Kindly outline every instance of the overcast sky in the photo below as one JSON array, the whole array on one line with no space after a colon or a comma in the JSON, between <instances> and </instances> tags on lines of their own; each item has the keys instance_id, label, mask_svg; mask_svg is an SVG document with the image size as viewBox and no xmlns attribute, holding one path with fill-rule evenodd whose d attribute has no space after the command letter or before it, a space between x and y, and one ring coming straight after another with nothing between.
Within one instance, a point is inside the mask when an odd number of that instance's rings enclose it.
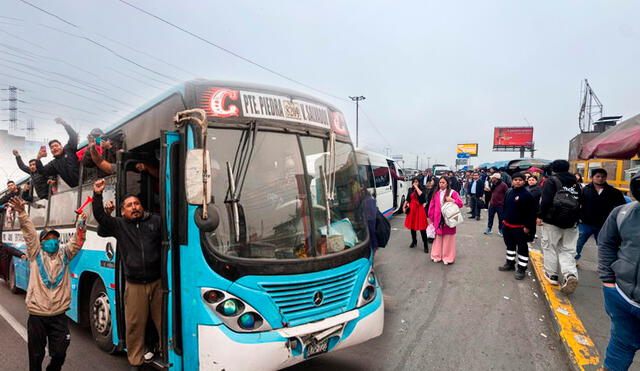
<instances>
[{"instance_id":1,"label":"overcast sky","mask_svg":"<svg viewBox=\"0 0 640 371\"><path fill-rule=\"evenodd\" d=\"M604 105L605 113L628 117L640 112L637 89L640 84L640 22L640 1L475 1L459 2L435 1L189 1L132 0L128 1L240 55L331 95L344 98L340 100L288 81L237 58L142 13L117 0L61 1L27 0L65 20L70 25L19 0L2 0L0 27L0 86L15 85L23 89L20 119L35 119L39 138L66 137L47 120L61 114L85 134L93 127L106 127L178 82L196 77L253 82L291 88L314 95L344 110L355 143L355 106L346 98L350 95L366 95L360 122L360 145L383 152L387 146L392 154L404 154L413 168L417 155L439 162L454 163L456 143L478 142L481 152L474 164L516 158L518 153L491 153L493 126L532 125L539 158L567 158L569 140L578 133L578 115L581 80L587 77ZM12 159L8 149L0 158ZM3 120L9 117L6 111L0 111ZM100 48L85 37L110 49Z\"/></svg>"}]
</instances>

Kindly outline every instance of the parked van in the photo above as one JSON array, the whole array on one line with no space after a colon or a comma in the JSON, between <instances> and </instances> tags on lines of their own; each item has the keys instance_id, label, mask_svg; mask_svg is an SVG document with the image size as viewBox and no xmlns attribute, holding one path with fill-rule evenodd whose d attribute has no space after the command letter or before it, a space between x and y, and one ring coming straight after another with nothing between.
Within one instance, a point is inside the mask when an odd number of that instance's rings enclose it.
<instances>
[{"instance_id":1,"label":"parked van","mask_svg":"<svg viewBox=\"0 0 640 371\"><path fill-rule=\"evenodd\" d=\"M363 149L356 149L356 157L358 165L358 171L361 177L367 185L369 191L376 200L378 208L389 219L395 212L400 210L405 199L408 187L404 175L404 171L397 164L394 160L384 155ZM397 179L394 179L393 172L397 173Z\"/></svg>"}]
</instances>

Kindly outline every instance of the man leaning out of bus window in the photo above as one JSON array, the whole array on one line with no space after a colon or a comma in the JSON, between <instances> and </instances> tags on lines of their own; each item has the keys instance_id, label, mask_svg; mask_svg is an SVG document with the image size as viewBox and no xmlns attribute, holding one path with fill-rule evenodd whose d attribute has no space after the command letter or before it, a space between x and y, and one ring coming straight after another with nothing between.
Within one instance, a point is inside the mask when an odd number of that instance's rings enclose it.
<instances>
[{"instance_id":1,"label":"man leaning out of bus window","mask_svg":"<svg viewBox=\"0 0 640 371\"><path fill-rule=\"evenodd\" d=\"M63 147L58 139L49 140L49 147L54 159L44 166L40 159L46 156L46 149L42 148L38 153L36 160L36 166L38 173L48 177L53 177L59 175L66 184L70 187L74 187L78 186L79 180L79 164L77 155L78 135L70 125L60 118L56 118L55 121L58 124L63 126L67 132L69 137L67 144Z\"/></svg>"},{"instance_id":2,"label":"man leaning out of bus window","mask_svg":"<svg viewBox=\"0 0 640 371\"><path fill-rule=\"evenodd\" d=\"M83 246L86 228L86 215L82 214L77 218L75 234L66 246L60 246L60 234L57 230L47 229L43 230L38 237L35 227L25 209L25 202L17 196L9 200L9 205L18 213L21 229L27 248L27 254L30 266L29 284L25 301L29 315L27 323L29 363L30 370L41 370L45 355L45 345L49 344L49 353L51 360L46 370L61 370L66 357L66 352L70 342L70 335L67 318L65 312L70 308L71 298L69 264Z\"/></svg>"},{"instance_id":3,"label":"man leaning out of bus window","mask_svg":"<svg viewBox=\"0 0 640 371\"><path fill-rule=\"evenodd\" d=\"M121 207L121 217L111 217L104 210L102 195L105 188L105 179L99 179L94 184L94 200L92 204L93 213L103 235L115 237L117 241L118 250L121 254L126 282L124 296L126 332L125 336L128 352L128 359L132 370L139 370L144 361L145 332L147 318L151 317L160 336L161 330L162 290L161 285L161 235L162 221L159 215L146 212L138 197L130 194L123 197Z\"/></svg>"}]
</instances>

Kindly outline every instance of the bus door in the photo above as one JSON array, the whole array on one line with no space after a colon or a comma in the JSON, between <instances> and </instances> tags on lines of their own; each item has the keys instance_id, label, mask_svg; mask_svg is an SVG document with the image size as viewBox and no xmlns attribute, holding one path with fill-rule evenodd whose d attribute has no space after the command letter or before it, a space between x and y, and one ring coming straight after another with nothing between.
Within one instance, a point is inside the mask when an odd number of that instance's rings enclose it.
<instances>
[{"instance_id":1,"label":"bus door","mask_svg":"<svg viewBox=\"0 0 640 371\"><path fill-rule=\"evenodd\" d=\"M167 172L174 164L167 156L168 151L175 152L173 148L175 143L179 141L179 134L171 132L163 132L161 138L128 152L119 153L117 167L117 184L116 195L117 205L121 205L125 195L130 194L138 195L145 210L156 213L161 212L164 226L167 227L167 218L163 211L171 213L172 207L165 205L166 195L175 189L171 186L166 186L171 174ZM168 304L171 287L171 283L167 273L167 256L170 246L168 241L169 235L167 228L163 228L162 235L162 280L163 290L162 327L159 340L150 316L146 334L147 346L158 346L161 353L154 353L153 363L160 369L168 369L170 357L167 351L172 345L168 342L172 334L170 316L172 312ZM126 328L125 321L124 295L126 282L122 267L121 256L116 249L116 267L115 271L116 291L116 313L118 340L121 349L126 346L125 339ZM154 169L153 171L139 171L137 165L142 163ZM120 208L116 207L116 211L120 217Z\"/></svg>"},{"instance_id":2,"label":"bus door","mask_svg":"<svg viewBox=\"0 0 640 371\"><path fill-rule=\"evenodd\" d=\"M184 174L179 165L184 162L184 150L182 144L182 133L175 131L163 131L161 137L161 146L159 175L161 202L161 213L163 221L163 285L164 289L163 302L163 321L162 338L163 360L164 366L176 371L182 370L182 332L181 309L180 280L180 257L179 248L186 233L186 196L181 192Z\"/></svg>"}]
</instances>

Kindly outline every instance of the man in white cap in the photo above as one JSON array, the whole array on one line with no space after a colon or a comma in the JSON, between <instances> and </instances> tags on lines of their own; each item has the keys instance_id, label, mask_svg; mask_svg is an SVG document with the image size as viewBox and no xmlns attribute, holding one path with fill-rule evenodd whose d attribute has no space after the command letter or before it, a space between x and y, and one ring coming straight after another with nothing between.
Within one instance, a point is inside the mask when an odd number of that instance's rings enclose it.
<instances>
[{"instance_id":1,"label":"man in white cap","mask_svg":"<svg viewBox=\"0 0 640 371\"><path fill-rule=\"evenodd\" d=\"M497 172L490 176L490 186L491 196L488 209L488 221L487 228L483 234L491 234L496 213L498 216L498 232L500 236L502 236L503 220L503 210L505 197L508 187L501 179L501 174Z\"/></svg>"}]
</instances>

